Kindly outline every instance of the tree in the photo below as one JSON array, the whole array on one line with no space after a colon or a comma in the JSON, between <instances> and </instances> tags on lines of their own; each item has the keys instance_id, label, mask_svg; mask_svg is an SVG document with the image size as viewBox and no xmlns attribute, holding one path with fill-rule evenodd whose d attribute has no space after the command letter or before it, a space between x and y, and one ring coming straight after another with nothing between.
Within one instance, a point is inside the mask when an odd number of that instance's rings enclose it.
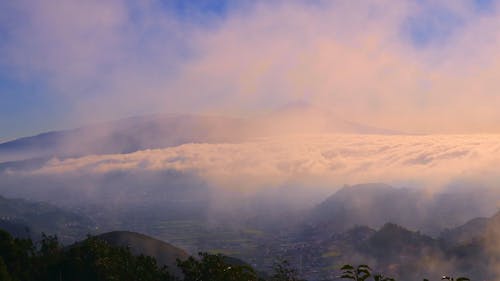
<instances>
[{"instance_id":1,"label":"tree","mask_svg":"<svg viewBox=\"0 0 500 281\"><path fill-rule=\"evenodd\" d=\"M12 280L8 271L7 266L6 266L4 261L2 257L0 257L0 280L5 281L10 281Z\"/></svg>"},{"instance_id":2,"label":"tree","mask_svg":"<svg viewBox=\"0 0 500 281\"><path fill-rule=\"evenodd\" d=\"M456 279L450 276L444 276L440 279L442 280L457 281L470 281L470 279L466 277L460 277L456 278Z\"/></svg>"},{"instance_id":3,"label":"tree","mask_svg":"<svg viewBox=\"0 0 500 281\"><path fill-rule=\"evenodd\" d=\"M356 268L349 264L345 264L341 269L342 272L341 279L350 279L356 281L364 281L371 277L371 269L369 266L365 265L360 265Z\"/></svg>"},{"instance_id":4,"label":"tree","mask_svg":"<svg viewBox=\"0 0 500 281\"><path fill-rule=\"evenodd\" d=\"M341 267L342 275L339 277L342 279L349 279L357 281L363 281L368 280L371 276L374 281L395 281L395 279L390 277L383 276L382 274L378 274L372 275L372 271L370 267L366 265L360 265L356 268L350 264L346 264ZM456 279L452 277L448 276L444 276L440 279L444 280L455 281L470 281L470 279L466 277L460 277ZM428 281L428 279L423 279L423 281Z\"/></svg>"},{"instance_id":5,"label":"tree","mask_svg":"<svg viewBox=\"0 0 500 281\"><path fill-rule=\"evenodd\" d=\"M15 239L5 232L0 231L0 280L17 281L51 281L55 280L64 281L116 281L174 281L175 279L167 270L165 266L159 266L154 258L147 256L134 256L127 247L114 247L95 237L89 237L85 240L65 248L59 242L56 236L42 235L42 239L35 249L31 240Z\"/></svg>"},{"instance_id":6,"label":"tree","mask_svg":"<svg viewBox=\"0 0 500 281\"><path fill-rule=\"evenodd\" d=\"M138 256L133 255L128 247L113 247L106 242L96 237L89 237L84 241L72 246L67 252L61 266L61 271L63 275L68 277L67 280L79 280L114 281L168 281L175 280L173 276L168 272L165 266L159 266L154 258L142 255Z\"/></svg>"},{"instance_id":7,"label":"tree","mask_svg":"<svg viewBox=\"0 0 500 281\"><path fill-rule=\"evenodd\" d=\"M395 281L395 279L390 277L387 277L381 274L377 274L373 276L374 281Z\"/></svg>"},{"instance_id":8,"label":"tree","mask_svg":"<svg viewBox=\"0 0 500 281\"><path fill-rule=\"evenodd\" d=\"M200 252L199 254L200 260L194 258L193 256L184 261L177 260L178 266L182 271L184 275L184 281L203 281L207 280L214 281L257 281L258 279L257 275L253 268L247 265L236 265L227 263L222 255L218 254L216 255Z\"/></svg>"},{"instance_id":9,"label":"tree","mask_svg":"<svg viewBox=\"0 0 500 281\"><path fill-rule=\"evenodd\" d=\"M32 258L35 252L33 244L30 239L20 239L14 238L7 232L0 230L0 256L6 269L12 280L33 280L34 270L32 262Z\"/></svg>"},{"instance_id":10,"label":"tree","mask_svg":"<svg viewBox=\"0 0 500 281\"><path fill-rule=\"evenodd\" d=\"M287 260L279 260L274 263L273 268L273 273L271 277L271 281L300 281L297 270L291 266Z\"/></svg>"}]
</instances>

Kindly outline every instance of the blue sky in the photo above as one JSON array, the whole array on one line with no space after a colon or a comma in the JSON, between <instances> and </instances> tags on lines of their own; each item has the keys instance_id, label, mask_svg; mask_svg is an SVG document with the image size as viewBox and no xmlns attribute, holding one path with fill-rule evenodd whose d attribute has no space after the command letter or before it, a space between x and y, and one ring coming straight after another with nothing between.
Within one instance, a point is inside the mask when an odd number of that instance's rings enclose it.
<instances>
[{"instance_id":1,"label":"blue sky","mask_svg":"<svg viewBox=\"0 0 500 281\"><path fill-rule=\"evenodd\" d=\"M92 122L121 118L125 116L169 111L198 112L226 112L228 108L241 107L244 112L255 112L258 107L277 106L298 100L308 100L308 96L269 95L265 90L277 86L262 77L257 77L261 93L254 98L235 96L229 93L218 94L226 89L241 88L232 81L219 83L213 90L214 94L198 95L185 80L202 86L207 81L184 74L220 53L213 50L211 44L221 44L218 50L231 49L218 38L262 28L259 24L272 26L267 29L287 35L287 30L280 31L278 24L271 21L274 10L285 16L309 12L309 6L320 6L311 12L325 15L332 4L328 1L281 1L175 0L171 1L151 1L150 5L138 4L134 1L112 1L105 8L97 1L84 4L80 1L67 1L64 6L56 1L45 1L40 5L33 1L3 1L0 6L0 141L50 130L73 127ZM408 59L421 56L431 64L436 57L446 57L440 52L459 53L468 51L451 45L468 36L462 32L486 18L497 19L495 2L491 0L459 1L434 1L417 0L409 1L412 11L406 11L402 19L398 17L399 6L388 5L396 15L387 21L395 21L396 40L384 31L389 25L375 17L376 24L383 31L377 30L390 47L401 45ZM353 28L353 34L365 32L351 27L348 19L335 21L338 35L345 29ZM253 41L266 42L266 46L279 45L271 42L274 38L256 32ZM385 106L382 95L373 95L370 106ZM353 5L339 5L344 9L362 9L363 1ZM85 15L94 9L101 13L85 22ZM430 104L437 107L441 101L428 100L422 103L419 96L419 104ZM129 90L140 94L136 99L131 98L134 94L121 94ZM190 89L184 96L179 95L184 85ZM319 97L311 96L313 102L323 102ZM477 40L488 41L489 34ZM390 120L388 115L379 121ZM75 27L75 32L64 26ZM158 106L160 100L167 105ZM331 19L326 15L325 24ZM82 18L73 19L81 13ZM352 97L341 97L346 101ZM293 25L292 18L287 26ZM314 39L321 38L319 33ZM206 89L200 86L199 91Z\"/></svg>"},{"instance_id":2,"label":"blue sky","mask_svg":"<svg viewBox=\"0 0 500 281\"><path fill-rule=\"evenodd\" d=\"M21 77L12 72L20 71L5 63L0 60L0 141L7 140L46 131L77 126L85 124L72 117L71 112L75 102L79 102L74 97L54 96L54 90L48 83L44 73L39 73L32 77ZM174 16L177 20L197 25L209 24L224 18L231 5L225 0L177 0L173 1L160 1L157 6L165 9L165 18ZM11 26L23 20L19 7L4 3L0 5L0 11L2 5L7 6L3 13L0 13L0 48L3 44L8 44L9 38L12 32ZM128 7L133 19L135 11L135 1L129 1ZM14 16L8 12L19 12ZM143 36L155 36L149 34ZM115 116L119 118L123 116Z\"/></svg>"}]
</instances>

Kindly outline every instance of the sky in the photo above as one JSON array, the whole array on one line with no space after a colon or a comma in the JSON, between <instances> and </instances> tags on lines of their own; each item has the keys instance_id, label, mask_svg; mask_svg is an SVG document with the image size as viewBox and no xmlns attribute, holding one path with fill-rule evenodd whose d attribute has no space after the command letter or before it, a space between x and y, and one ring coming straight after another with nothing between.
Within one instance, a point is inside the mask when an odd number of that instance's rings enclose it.
<instances>
[{"instance_id":1,"label":"sky","mask_svg":"<svg viewBox=\"0 0 500 281\"><path fill-rule=\"evenodd\" d=\"M500 23L497 1L489 0L324 1L320 0L300 1L147 0L143 1L118 0L100 1L55 0L37 1L0 1L0 142L46 131L73 127L131 116L158 113L196 113L251 117L266 114L291 103L304 102L330 110L348 120L373 126L407 132L428 133L500 133L500 67L498 27Z\"/></svg>"}]
</instances>

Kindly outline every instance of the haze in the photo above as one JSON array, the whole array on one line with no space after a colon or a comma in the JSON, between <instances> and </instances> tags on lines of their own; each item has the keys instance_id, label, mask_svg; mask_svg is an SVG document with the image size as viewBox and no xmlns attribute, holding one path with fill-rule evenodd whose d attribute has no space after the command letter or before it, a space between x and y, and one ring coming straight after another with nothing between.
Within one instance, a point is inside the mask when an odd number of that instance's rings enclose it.
<instances>
[{"instance_id":1,"label":"haze","mask_svg":"<svg viewBox=\"0 0 500 281\"><path fill-rule=\"evenodd\" d=\"M426 133L497 133L500 119L497 80L495 74L499 68L497 31L499 18L496 1L368 1L205 1L147 1L139 3L114 0L110 1L46 1L42 2L22 1L2 3L0 21L2 38L0 46L1 83L0 138L6 140L54 129L71 128L91 123L156 112L191 113L205 113L238 116L254 116L269 112L293 102L302 101L325 107L350 120L373 126L405 132Z\"/></svg>"},{"instance_id":2,"label":"haze","mask_svg":"<svg viewBox=\"0 0 500 281\"><path fill-rule=\"evenodd\" d=\"M67 244L84 238L85 231L95 234L120 229L136 231L172 242L192 253L202 250L227 252L250 262L260 270L270 265L269 256L286 255L302 267L302 253L320 251L320 256L305 258L308 267L301 276L310 280L326 280L334 275L327 269L347 258L355 261L365 258L384 269L425 260L425 272L437 272L438 264L450 270L462 270L461 262L472 266L464 274L476 274L477 260L488 260L481 269L480 278L497 277L498 251L495 242L500 194L500 78L500 13L498 0L365 0L266 0L187 0L90 0L0 1L0 201L17 207L0 209L0 224L5 220L44 231L61 232ZM392 260L359 250L384 230L398 237L410 236L416 239L402 242ZM27 216L21 208L45 210L32 207L32 200L58 208L50 214L73 212L70 218L84 218L53 227L60 220ZM456 250L465 240L480 258ZM429 252L403 254L399 248L416 249L425 244ZM378 240L369 249L391 248Z\"/></svg>"}]
</instances>

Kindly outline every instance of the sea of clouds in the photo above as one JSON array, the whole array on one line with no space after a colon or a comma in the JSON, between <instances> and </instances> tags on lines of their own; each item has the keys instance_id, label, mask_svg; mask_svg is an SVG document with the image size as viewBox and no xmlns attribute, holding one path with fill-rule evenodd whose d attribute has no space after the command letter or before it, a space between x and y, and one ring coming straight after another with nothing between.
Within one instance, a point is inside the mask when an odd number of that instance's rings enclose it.
<instances>
[{"instance_id":1,"label":"sea of clouds","mask_svg":"<svg viewBox=\"0 0 500 281\"><path fill-rule=\"evenodd\" d=\"M12 176L35 175L100 175L117 172L126 173L131 172L136 173L154 171L174 171L197 175L214 186L241 190L245 191L289 184L307 185L311 188L325 188L333 190L345 184L354 184L368 182L384 182L399 185L438 189L460 181L472 181L493 186L500 182L500 178L496 170L500 163L500 135L386 135L295 135L278 137L261 138L241 143L221 143L215 144L193 143L162 149L145 150L127 154L93 155L76 158L60 159L54 158L34 170L7 169L5 173Z\"/></svg>"}]
</instances>

